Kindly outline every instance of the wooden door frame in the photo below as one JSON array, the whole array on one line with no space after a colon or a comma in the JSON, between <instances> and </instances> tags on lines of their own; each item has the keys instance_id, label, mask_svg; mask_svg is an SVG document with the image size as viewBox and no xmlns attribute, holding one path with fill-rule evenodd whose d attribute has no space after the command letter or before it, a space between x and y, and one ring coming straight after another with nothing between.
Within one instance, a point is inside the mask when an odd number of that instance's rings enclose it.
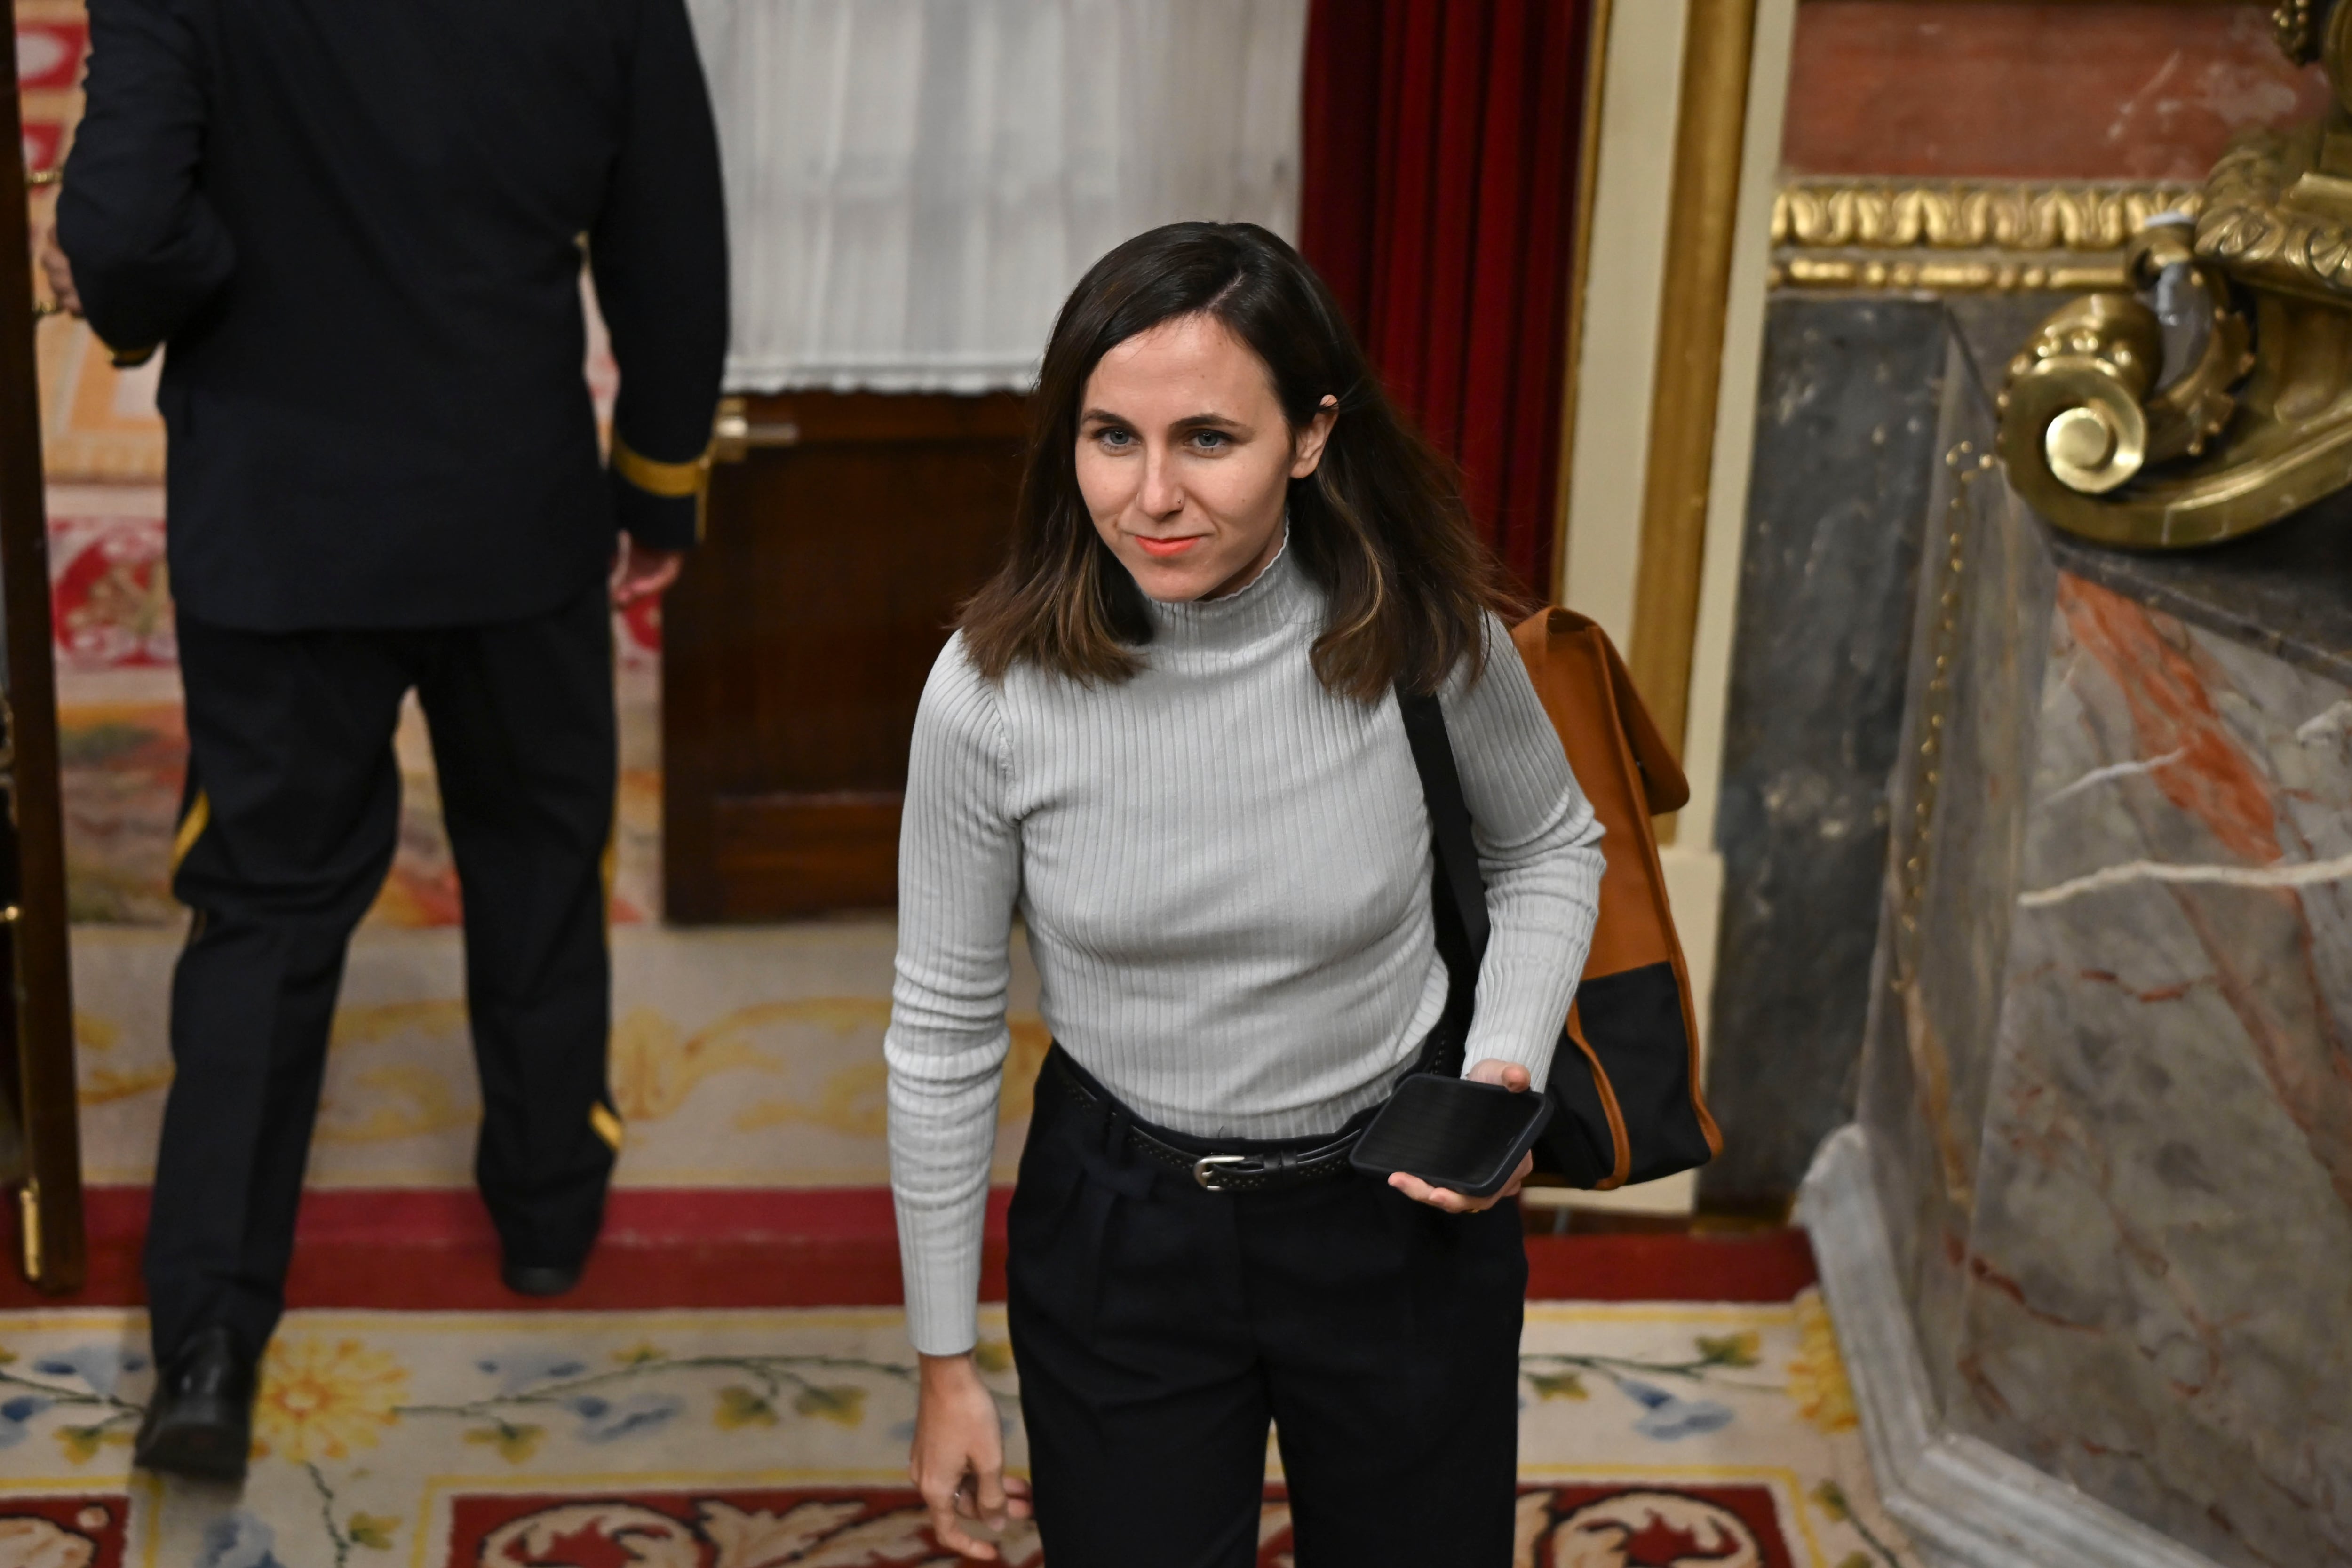
<instances>
[{"instance_id":1,"label":"wooden door frame","mask_svg":"<svg viewBox=\"0 0 2352 1568\"><path fill-rule=\"evenodd\" d=\"M5 646L0 646L0 780L10 809L5 835L13 841L14 885L0 889L0 931L13 981L14 1006L0 1016L15 1062L16 1110L21 1142L18 1195L21 1265L27 1279L46 1292L70 1291L82 1284L86 1261L64 858L58 723L26 175L22 160L21 101L12 87L0 129L8 154L0 158L0 611L5 611ZM16 81L15 9L9 0L5 50L9 82Z\"/></svg>"}]
</instances>

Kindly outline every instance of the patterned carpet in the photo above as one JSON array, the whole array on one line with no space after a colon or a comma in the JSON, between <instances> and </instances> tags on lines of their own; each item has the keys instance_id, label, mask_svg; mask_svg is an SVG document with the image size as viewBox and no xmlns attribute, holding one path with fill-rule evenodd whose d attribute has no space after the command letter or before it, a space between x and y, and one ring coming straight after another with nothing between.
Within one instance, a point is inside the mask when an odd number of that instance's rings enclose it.
<instances>
[{"instance_id":1,"label":"patterned carpet","mask_svg":"<svg viewBox=\"0 0 2352 1568\"><path fill-rule=\"evenodd\" d=\"M617 624L624 764L615 909L614 1095L628 1121L615 1228L582 1295L603 1312L304 1310L292 1314L268 1365L255 1474L241 1494L131 1476L127 1447L150 1384L132 1261L169 1067L164 1007L184 920L165 885L184 752L156 490L137 486L55 487L52 509L84 1144L93 1198L93 1304L0 1313L0 1568L856 1568L945 1563L902 1477L914 1363L894 1309L643 1310L654 1301L892 1300L879 1056L894 934L887 918L686 934L658 924L658 622ZM1810 1290L1791 1304L1590 1301L1534 1305L1524 1351L1519 1564L1527 1568L1894 1568L1909 1561L1874 1500L1828 1320ZM465 1034L456 900L420 717L412 710L397 742L407 785L400 850L385 890L355 944L334 1035L297 1299L380 1307L425 1283L420 1306L503 1304L467 1187L478 1099ZM1766 1246L1734 1270L1703 1247L1661 1260L1648 1237L1592 1237L1599 1253L1534 1244L1541 1289L1613 1298L1639 1289L1774 1296L1795 1287ZM996 1181L1009 1181L1045 1037L1025 963L1015 980L1015 1064L1003 1111ZM1276 1465L1264 1502L1261 1563L1291 1563L1288 1513ZM985 1352L1019 1444L1009 1354L996 1339ZM1033 1533L1004 1542L1021 1568L1043 1562Z\"/></svg>"},{"instance_id":2,"label":"patterned carpet","mask_svg":"<svg viewBox=\"0 0 2352 1568\"><path fill-rule=\"evenodd\" d=\"M0 1315L0 1564L7 1568L780 1568L945 1564L903 1479L913 1360L893 1310L783 1312L295 1313L272 1349L258 1411L255 1470L242 1492L130 1476L127 1447L150 1381L139 1318L110 1310ZM1524 1348L1519 1563L1528 1568L1893 1568L1909 1561L1874 1502L1830 1326L1811 1292L1784 1305L1533 1304ZM1000 1308L987 1310L981 1359L1006 1407L1019 1465L1017 1405ZM1292 1562L1279 1467L1271 1463L1260 1536L1265 1568ZM1004 1542L1008 1562L1032 1567L1044 1560L1033 1531L1020 1527Z\"/></svg>"}]
</instances>

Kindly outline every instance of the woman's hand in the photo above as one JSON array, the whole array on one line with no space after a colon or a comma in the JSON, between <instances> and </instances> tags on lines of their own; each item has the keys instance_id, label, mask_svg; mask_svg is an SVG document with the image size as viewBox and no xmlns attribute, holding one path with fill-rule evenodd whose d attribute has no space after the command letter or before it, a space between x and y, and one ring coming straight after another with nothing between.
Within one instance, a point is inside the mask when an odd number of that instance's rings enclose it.
<instances>
[{"instance_id":1,"label":"woman's hand","mask_svg":"<svg viewBox=\"0 0 2352 1568\"><path fill-rule=\"evenodd\" d=\"M918 1413L908 1473L929 1509L933 1535L942 1547L969 1558L995 1561L998 1549L966 1531L963 1521L977 1521L998 1531L1013 1518L1030 1518L1027 1483L1003 1475L1002 1427L995 1400L983 1384L970 1352L959 1355L921 1355Z\"/></svg>"},{"instance_id":2,"label":"woman's hand","mask_svg":"<svg viewBox=\"0 0 2352 1568\"><path fill-rule=\"evenodd\" d=\"M1401 1171L1391 1174L1388 1184L1416 1201L1452 1214L1481 1213L1501 1201L1517 1195L1533 1167L1532 1153L1523 1157L1509 1181L1497 1193L1484 1198L1469 1197L1450 1189L1433 1186ZM1469 1080L1503 1086L1514 1093L1528 1092L1532 1078L1525 1066L1489 1058L1477 1063L1465 1075Z\"/></svg>"},{"instance_id":3,"label":"woman's hand","mask_svg":"<svg viewBox=\"0 0 2352 1568\"><path fill-rule=\"evenodd\" d=\"M616 608L625 608L636 601L663 594L678 577L684 557L684 551L654 549L638 544L626 532L620 534L609 577L612 602Z\"/></svg>"}]
</instances>

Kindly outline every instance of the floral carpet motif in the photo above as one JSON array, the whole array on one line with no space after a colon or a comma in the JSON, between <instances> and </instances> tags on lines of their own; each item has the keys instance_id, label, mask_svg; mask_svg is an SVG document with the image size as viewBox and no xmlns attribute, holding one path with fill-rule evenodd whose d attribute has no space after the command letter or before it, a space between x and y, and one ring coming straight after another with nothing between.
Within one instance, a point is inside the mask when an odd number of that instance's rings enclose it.
<instances>
[{"instance_id":1,"label":"floral carpet motif","mask_svg":"<svg viewBox=\"0 0 2352 1568\"><path fill-rule=\"evenodd\" d=\"M152 1380L136 1313L79 1310L0 1316L0 1568L875 1568L947 1564L902 1477L915 1363L896 1310L504 1314L292 1313L265 1364L252 1475L241 1492L131 1474L127 1447ZM1531 1303L1524 1348L1518 1563L1526 1568L1908 1568L1913 1561L1874 1504L1826 1316L1811 1292L1784 1306ZM1023 1461L1013 1372L998 1308L983 1315L982 1366L1007 1415L1015 1466ZM1262 1565L1290 1568L1289 1514L1276 1465L1261 1521ZM1011 1563L1034 1568L1044 1561L1034 1533L1019 1528L1004 1542Z\"/></svg>"},{"instance_id":2,"label":"floral carpet motif","mask_svg":"<svg viewBox=\"0 0 2352 1568\"><path fill-rule=\"evenodd\" d=\"M454 1504L447 1563L486 1568L508 1564L546 1568L606 1560L652 1568L782 1568L793 1564L917 1564L937 1568L960 1561L938 1548L917 1495L908 1490L839 1488L728 1494L641 1493L623 1501L525 1496L466 1497ZM1517 1513L1518 1562L1553 1568L1786 1568L1792 1563L1771 1491L1761 1485L1628 1487L1603 1485L1523 1486ZM1260 1518L1259 1568L1290 1568L1294 1561L1292 1521L1284 1488L1270 1485ZM1044 1568L1044 1551L1034 1530L1019 1526L997 1542L1009 1568Z\"/></svg>"}]
</instances>

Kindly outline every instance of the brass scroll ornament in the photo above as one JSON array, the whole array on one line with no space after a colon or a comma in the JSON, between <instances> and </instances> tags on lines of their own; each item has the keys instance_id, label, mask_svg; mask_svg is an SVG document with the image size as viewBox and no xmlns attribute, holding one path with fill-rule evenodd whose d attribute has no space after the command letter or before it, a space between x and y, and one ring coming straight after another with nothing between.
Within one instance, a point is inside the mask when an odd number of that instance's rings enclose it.
<instances>
[{"instance_id":1,"label":"brass scroll ornament","mask_svg":"<svg viewBox=\"0 0 2352 1568\"><path fill-rule=\"evenodd\" d=\"M2164 214L2143 227L2126 255L2125 289L2088 294L2050 316L2011 363L2001 402L1998 453L2014 488L2042 514L2064 530L2109 544L2170 549L2215 542L2265 527L2352 482L2352 115L2343 101L2352 72L2352 3L2315 19L2312 5L2280 5L2281 43L2293 54L2318 53L2340 100L2320 121L2285 132L2257 131L2233 145L2210 174L2195 215Z\"/></svg>"},{"instance_id":2,"label":"brass scroll ornament","mask_svg":"<svg viewBox=\"0 0 2352 1568\"><path fill-rule=\"evenodd\" d=\"M2163 331L2156 311L2135 292L2103 292L2078 299L2047 320L2011 363L2000 405L2000 454L2014 486L2036 509L2063 527L2109 542L2153 546L2205 542L2273 520L2276 513L2250 521L2240 510L2217 513L2207 504L2225 492L2210 479L2240 454L2213 445L2241 407L2231 390L2257 363L2248 350L2249 331L2220 272L2190 259L2183 226L2168 225L2148 230L2128 253L2126 276L2153 287L2168 269L2203 317L2200 347L2193 363L2165 380ZM2190 477L2150 478L2149 466L2189 458Z\"/></svg>"}]
</instances>

